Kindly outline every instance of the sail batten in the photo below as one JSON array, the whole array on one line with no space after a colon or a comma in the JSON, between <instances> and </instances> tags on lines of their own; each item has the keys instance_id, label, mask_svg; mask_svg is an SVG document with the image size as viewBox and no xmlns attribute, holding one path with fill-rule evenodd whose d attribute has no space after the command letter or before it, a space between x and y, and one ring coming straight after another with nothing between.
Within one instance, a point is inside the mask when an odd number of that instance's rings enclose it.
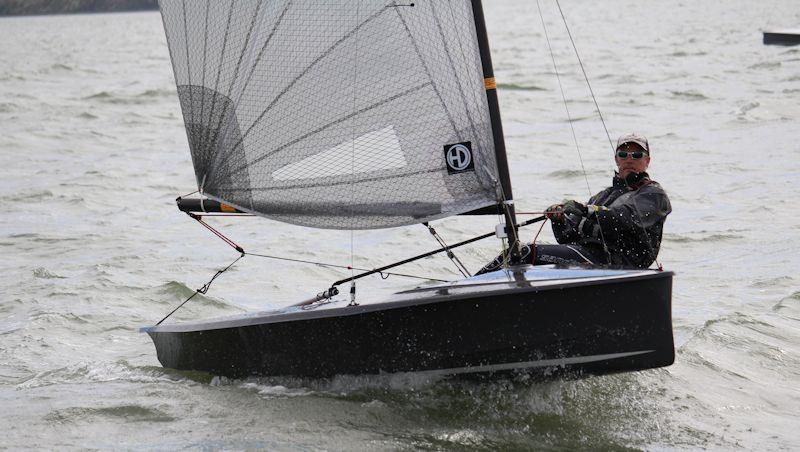
<instances>
[{"instance_id":1,"label":"sail batten","mask_svg":"<svg viewBox=\"0 0 800 452\"><path fill-rule=\"evenodd\" d=\"M235 0L220 2L190 2L183 0L159 0L198 186L207 196L243 210L278 220L312 227L346 229L387 228L445 217L503 202L472 4L469 0L434 0L400 4L393 1L323 0L298 2L289 0Z\"/></svg>"}]
</instances>

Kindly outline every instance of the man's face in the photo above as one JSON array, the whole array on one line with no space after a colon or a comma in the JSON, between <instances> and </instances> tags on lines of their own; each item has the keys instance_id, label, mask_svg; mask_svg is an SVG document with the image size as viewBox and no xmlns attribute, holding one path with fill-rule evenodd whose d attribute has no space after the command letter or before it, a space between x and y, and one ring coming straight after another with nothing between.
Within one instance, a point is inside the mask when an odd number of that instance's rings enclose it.
<instances>
[{"instance_id":1,"label":"man's face","mask_svg":"<svg viewBox=\"0 0 800 452\"><path fill-rule=\"evenodd\" d=\"M644 172L649 167L650 158L648 154L642 147L635 143L625 143L618 148L615 154L615 161L617 165L619 177L624 179L630 174ZM626 157L620 157L620 153L627 153ZM642 156L639 158L633 158L636 156Z\"/></svg>"}]
</instances>

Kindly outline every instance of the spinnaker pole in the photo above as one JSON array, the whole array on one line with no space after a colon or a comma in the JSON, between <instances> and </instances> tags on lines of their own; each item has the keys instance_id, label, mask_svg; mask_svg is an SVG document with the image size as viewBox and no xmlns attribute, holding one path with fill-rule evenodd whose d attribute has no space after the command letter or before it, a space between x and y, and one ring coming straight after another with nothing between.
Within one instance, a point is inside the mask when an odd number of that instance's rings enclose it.
<instances>
[{"instance_id":1,"label":"spinnaker pole","mask_svg":"<svg viewBox=\"0 0 800 452\"><path fill-rule=\"evenodd\" d=\"M503 132L492 62L481 0L472 0L472 8L480 54L493 135L495 154L501 186L504 198L504 205L501 206L505 219L511 263L515 264L520 262L518 234L512 191Z\"/></svg>"}]
</instances>

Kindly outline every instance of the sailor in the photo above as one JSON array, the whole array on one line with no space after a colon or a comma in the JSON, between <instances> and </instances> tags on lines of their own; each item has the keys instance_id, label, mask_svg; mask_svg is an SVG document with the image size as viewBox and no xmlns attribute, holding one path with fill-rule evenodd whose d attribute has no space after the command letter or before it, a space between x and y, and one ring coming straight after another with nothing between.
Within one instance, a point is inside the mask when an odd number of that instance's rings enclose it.
<instances>
[{"instance_id":1,"label":"sailor","mask_svg":"<svg viewBox=\"0 0 800 452\"><path fill-rule=\"evenodd\" d=\"M651 159L651 150L647 139L643 136L631 133L618 138L614 159L617 167L611 186L591 197L586 205L574 200L570 200L550 206L545 214L552 222L552 230L559 245L525 245L520 248L523 262L538 265L549 264L599 266L634 268L648 268L655 260L659 251L665 219L672 209L667 195L658 183L651 179L646 171ZM499 269L503 264L501 255L480 270L478 274Z\"/></svg>"}]
</instances>

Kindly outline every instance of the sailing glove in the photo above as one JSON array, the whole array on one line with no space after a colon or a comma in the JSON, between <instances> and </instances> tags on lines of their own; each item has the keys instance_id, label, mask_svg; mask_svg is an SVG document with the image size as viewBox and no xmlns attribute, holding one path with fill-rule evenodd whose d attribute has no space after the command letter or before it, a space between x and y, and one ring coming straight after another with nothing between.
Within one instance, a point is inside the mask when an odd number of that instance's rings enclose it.
<instances>
[{"instance_id":1,"label":"sailing glove","mask_svg":"<svg viewBox=\"0 0 800 452\"><path fill-rule=\"evenodd\" d=\"M569 215L576 215L580 217L584 217L588 215L587 207L581 203L573 200L570 200L565 202L563 206L563 210L564 214Z\"/></svg>"}]
</instances>

